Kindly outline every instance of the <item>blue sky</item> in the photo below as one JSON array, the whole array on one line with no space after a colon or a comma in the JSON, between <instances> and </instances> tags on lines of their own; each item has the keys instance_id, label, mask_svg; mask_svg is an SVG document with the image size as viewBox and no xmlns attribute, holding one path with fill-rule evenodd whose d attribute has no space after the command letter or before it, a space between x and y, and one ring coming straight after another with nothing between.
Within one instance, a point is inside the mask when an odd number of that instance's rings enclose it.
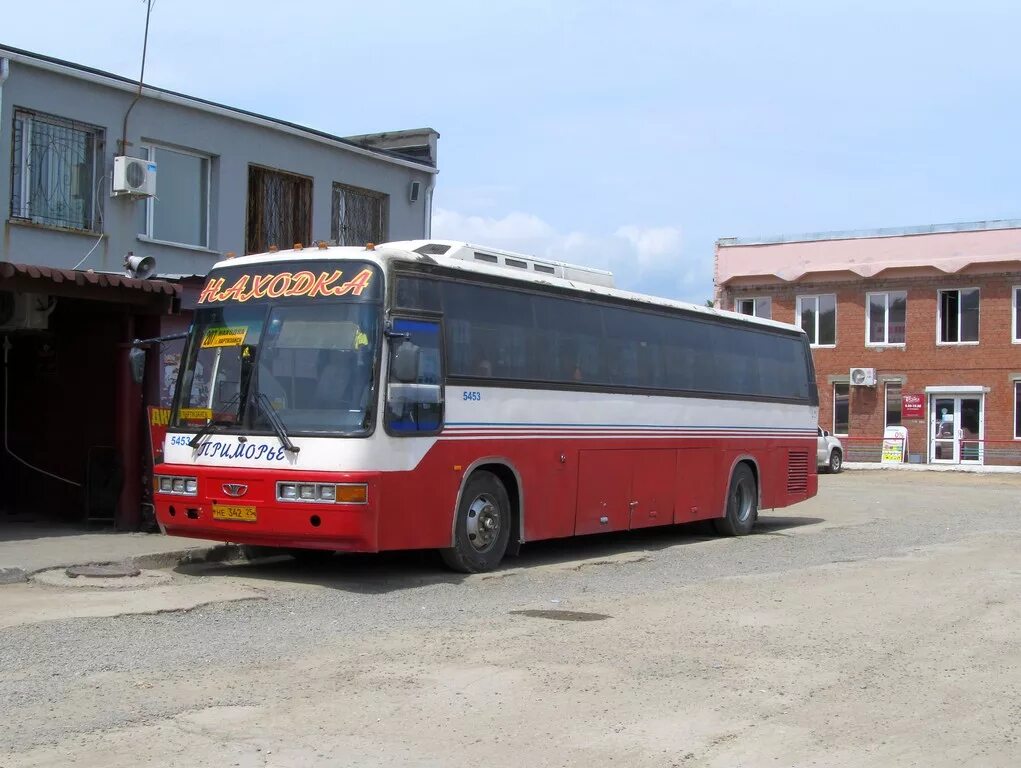
<instances>
[{"instance_id":1,"label":"blue sky","mask_svg":"<svg viewBox=\"0 0 1021 768\"><path fill-rule=\"evenodd\" d=\"M1013 2L779 0L474 2L373 3L155 0L146 81L344 135L430 125L442 134L433 233L612 268L620 286L698 302L711 295L713 242L719 237L1021 217L1021 187L1017 182L1021 141L1021 61L1015 52L1021 5ZM145 11L141 0L38 0L5 8L0 41L136 77Z\"/></svg>"}]
</instances>

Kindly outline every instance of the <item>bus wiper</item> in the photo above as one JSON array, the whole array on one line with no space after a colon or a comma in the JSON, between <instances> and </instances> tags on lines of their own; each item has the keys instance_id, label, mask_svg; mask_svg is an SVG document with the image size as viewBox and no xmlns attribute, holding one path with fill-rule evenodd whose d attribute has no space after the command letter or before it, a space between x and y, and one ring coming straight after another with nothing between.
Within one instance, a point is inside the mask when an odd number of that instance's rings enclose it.
<instances>
[{"instance_id":1,"label":"bus wiper","mask_svg":"<svg viewBox=\"0 0 1021 768\"><path fill-rule=\"evenodd\" d=\"M199 447L202 438L211 433L217 428L231 425L233 422L223 419L219 419L211 418L194 436L188 443L193 449ZM234 395L218 413L220 415L227 413L232 406L240 399L240 393Z\"/></svg>"},{"instance_id":2,"label":"bus wiper","mask_svg":"<svg viewBox=\"0 0 1021 768\"><path fill-rule=\"evenodd\" d=\"M255 402L263 412L286 451L297 454L300 450L300 447L294 445L290 439L283 423L280 419L267 395L260 393L256 395Z\"/></svg>"}]
</instances>

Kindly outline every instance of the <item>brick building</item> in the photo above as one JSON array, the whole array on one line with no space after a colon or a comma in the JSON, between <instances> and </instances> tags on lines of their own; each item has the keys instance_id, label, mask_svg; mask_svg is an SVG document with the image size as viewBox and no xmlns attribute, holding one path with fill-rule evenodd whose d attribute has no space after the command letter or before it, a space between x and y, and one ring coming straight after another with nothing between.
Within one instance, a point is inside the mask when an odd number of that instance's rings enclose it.
<instances>
[{"instance_id":1,"label":"brick building","mask_svg":"<svg viewBox=\"0 0 1021 768\"><path fill-rule=\"evenodd\" d=\"M924 463L1021 464L1021 220L1013 220L763 238L723 238L716 243L715 296L717 306L805 327L813 346L820 401L820 425L843 438L848 460L877 460L885 427L902 425L909 435L905 460Z\"/></svg>"}]
</instances>

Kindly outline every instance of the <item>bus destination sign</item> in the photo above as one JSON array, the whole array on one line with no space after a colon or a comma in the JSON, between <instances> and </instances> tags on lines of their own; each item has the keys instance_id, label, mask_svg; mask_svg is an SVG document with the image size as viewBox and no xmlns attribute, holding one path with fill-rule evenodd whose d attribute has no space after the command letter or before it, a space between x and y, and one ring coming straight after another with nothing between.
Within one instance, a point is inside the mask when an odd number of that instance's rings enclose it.
<instances>
[{"instance_id":1,"label":"bus destination sign","mask_svg":"<svg viewBox=\"0 0 1021 768\"><path fill-rule=\"evenodd\" d=\"M231 283L224 277L210 276L200 294L197 304L244 303L253 299L308 298L352 296L361 297L373 282L374 270L366 267L347 280L343 270L335 269L316 273L310 270L284 271L265 274L242 274Z\"/></svg>"}]
</instances>

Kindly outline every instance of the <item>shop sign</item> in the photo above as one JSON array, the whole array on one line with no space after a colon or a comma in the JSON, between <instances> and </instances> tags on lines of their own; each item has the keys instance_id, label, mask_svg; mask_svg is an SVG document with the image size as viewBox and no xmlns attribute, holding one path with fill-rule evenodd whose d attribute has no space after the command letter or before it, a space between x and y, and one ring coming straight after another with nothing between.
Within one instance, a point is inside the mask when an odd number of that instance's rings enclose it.
<instances>
[{"instance_id":1,"label":"shop sign","mask_svg":"<svg viewBox=\"0 0 1021 768\"><path fill-rule=\"evenodd\" d=\"M167 433L170 417L170 409L152 406L148 406L148 414L149 432L154 465L162 463L164 442Z\"/></svg>"},{"instance_id":2,"label":"shop sign","mask_svg":"<svg viewBox=\"0 0 1021 768\"><path fill-rule=\"evenodd\" d=\"M902 419L925 419L925 394L912 394L904 393L901 395L902 401Z\"/></svg>"}]
</instances>

